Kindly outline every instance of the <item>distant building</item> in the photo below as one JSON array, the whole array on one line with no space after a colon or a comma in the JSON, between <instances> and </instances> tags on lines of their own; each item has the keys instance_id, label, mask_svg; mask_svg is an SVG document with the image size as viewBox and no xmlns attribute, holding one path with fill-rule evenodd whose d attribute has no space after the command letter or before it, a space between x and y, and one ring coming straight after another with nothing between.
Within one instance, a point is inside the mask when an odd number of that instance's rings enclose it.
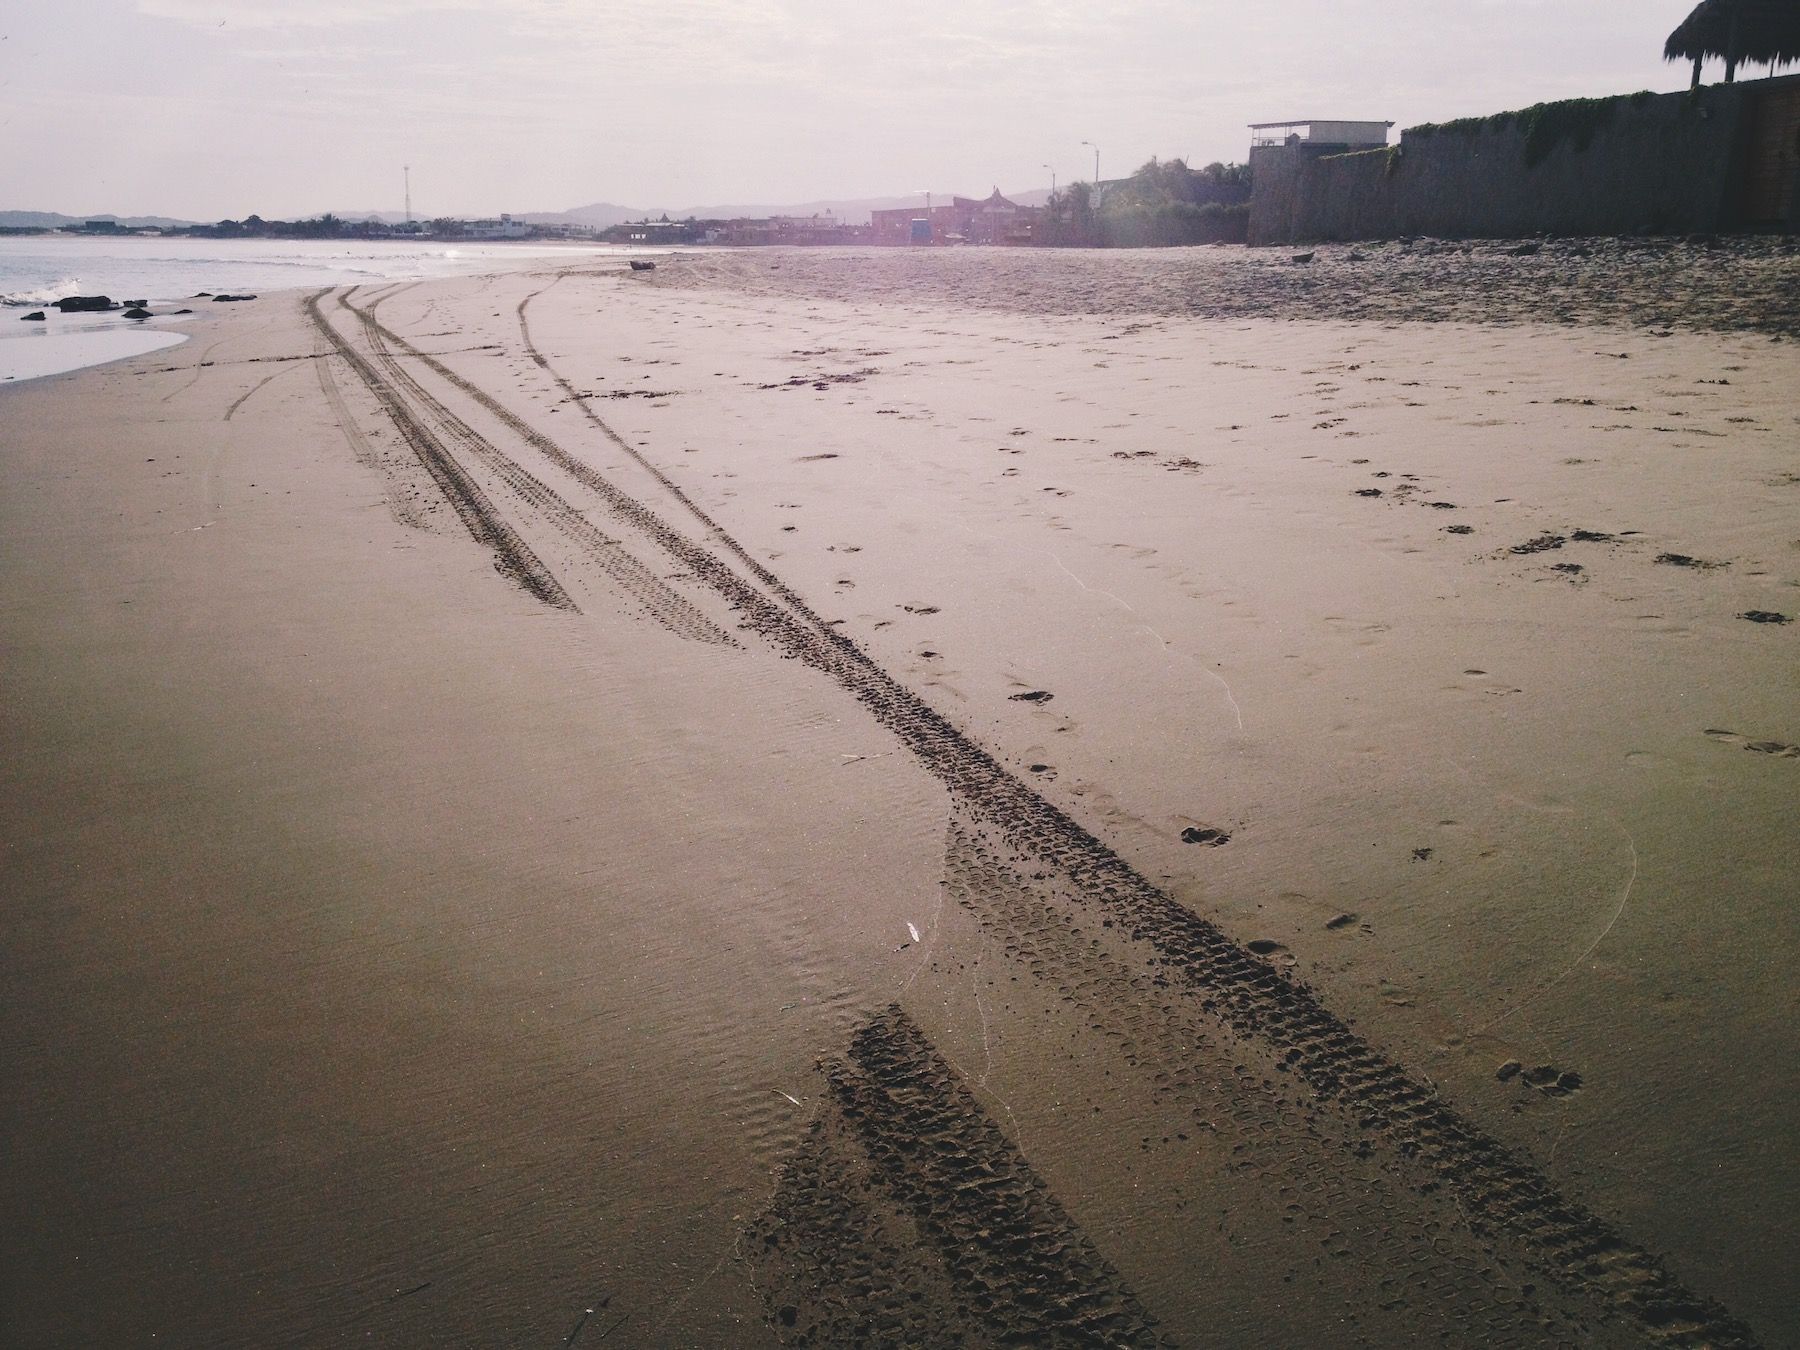
<instances>
[{"instance_id":1,"label":"distant building","mask_svg":"<svg viewBox=\"0 0 1800 1350\"><path fill-rule=\"evenodd\" d=\"M1248 161L1252 181L1259 186L1288 182L1314 162L1332 156L1384 148L1392 121L1358 121L1315 119L1249 124L1253 135ZM1261 242L1259 215L1253 193L1250 230L1251 242Z\"/></svg>"},{"instance_id":2,"label":"distant building","mask_svg":"<svg viewBox=\"0 0 1800 1350\"><path fill-rule=\"evenodd\" d=\"M700 242L704 233L704 224L696 221L647 220L616 225L599 232L599 237L608 242L622 244L673 245Z\"/></svg>"},{"instance_id":3,"label":"distant building","mask_svg":"<svg viewBox=\"0 0 1800 1350\"><path fill-rule=\"evenodd\" d=\"M536 236L543 238L562 239L592 239L599 233L594 226L572 222L537 222L530 227Z\"/></svg>"},{"instance_id":4,"label":"distant building","mask_svg":"<svg viewBox=\"0 0 1800 1350\"><path fill-rule=\"evenodd\" d=\"M532 228L527 222L515 220L508 214L503 214L497 219L481 219L468 222L464 235L471 239L520 239L528 237Z\"/></svg>"},{"instance_id":5,"label":"distant building","mask_svg":"<svg viewBox=\"0 0 1800 1350\"><path fill-rule=\"evenodd\" d=\"M1314 155L1342 153L1357 150L1380 148L1386 145L1388 130L1395 124L1390 121L1356 121L1313 119L1250 124L1253 133L1252 150L1280 147L1303 150Z\"/></svg>"},{"instance_id":6,"label":"distant building","mask_svg":"<svg viewBox=\"0 0 1800 1350\"><path fill-rule=\"evenodd\" d=\"M1030 245L1034 240L1034 231L1043 214L1043 208L1022 206L1007 199L996 188L986 200L953 196L948 204L884 209L871 212L870 242L886 245L907 245L915 243L946 244Z\"/></svg>"}]
</instances>

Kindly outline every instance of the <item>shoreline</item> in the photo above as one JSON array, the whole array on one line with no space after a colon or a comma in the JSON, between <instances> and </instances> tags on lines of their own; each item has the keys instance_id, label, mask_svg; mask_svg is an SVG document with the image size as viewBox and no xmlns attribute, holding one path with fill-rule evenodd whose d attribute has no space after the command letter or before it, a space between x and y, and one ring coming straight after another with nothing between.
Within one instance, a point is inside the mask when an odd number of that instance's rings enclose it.
<instances>
[{"instance_id":1,"label":"shoreline","mask_svg":"<svg viewBox=\"0 0 1800 1350\"><path fill-rule=\"evenodd\" d=\"M188 340L189 334L162 329L115 329L39 334L33 339L21 339L17 348L0 341L0 382L20 383L112 363L176 346Z\"/></svg>"},{"instance_id":2,"label":"shoreline","mask_svg":"<svg viewBox=\"0 0 1800 1350\"><path fill-rule=\"evenodd\" d=\"M0 620L17 714L5 727L7 888L23 898L6 1044L22 1070L0 1098L20 1160L4 1187L23 1223L2 1241L24 1296L0 1320L20 1344L154 1332L200 1345L269 1338L547 1342L593 1318L636 1344L782 1344L789 1326L848 1336L862 1281L896 1281L931 1327L970 1333L956 1262L980 1258L1000 1290L1043 1279L1177 1337L1323 1344L1351 1324L1370 1342L1638 1343L1670 1306L1720 1344L1792 1338L1780 1237L1800 1180L1776 1075L1796 1058L1782 993L1791 962L1792 649L1800 603L1792 535L1794 355L1764 334L1600 325L1347 320L1320 296L1254 317L1208 317L1192 261L1036 255L1038 310L1014 270L913 255L814 264L797 250L690 257L653 273L559 266L324 296L312 321L293 293L206 316L207 346L11 389L0 529L14 544ZM947 1184L967 1166L994 1178L1058 1249L1053 1269L943 1233L1001 1223ZM1590 1270L1553 1237L1585 1214L1616 1256ZM1143 294L1162 268L1165 312L1042 312ZM1001 1296L985 1325L1044 1335L1043 1313ZM1394 266L1423 314L1454 276ZM1283 1040L1308 999L1331 1034ZM1424 1084L1415 1144L1398 1084ZM1668 283L1648 268L1617 306Z\"/></svg>"}]
</instances>

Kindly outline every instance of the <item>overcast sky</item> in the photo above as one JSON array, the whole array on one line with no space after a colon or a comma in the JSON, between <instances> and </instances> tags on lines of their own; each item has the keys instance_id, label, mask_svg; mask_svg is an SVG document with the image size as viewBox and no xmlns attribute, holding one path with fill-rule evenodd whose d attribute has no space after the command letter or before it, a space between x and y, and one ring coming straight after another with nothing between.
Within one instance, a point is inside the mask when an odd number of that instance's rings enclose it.
<instances>
[{"instance_id":1,"label":"overcast sky","mask_svg":"<svg viewBox=\"0 0 1800 1350\"><path fill-rule=\"evenodd\" d=\"M0 208L172 215L199 219L401 207L401 164L411 162L415 212L427 215L564 209L597 201L663 207L953 191L1022 190L1093 174L1092 141L1110 178L1154 155L1203 162L1244 158L1250 122L1314 116L1419 123L1564 97L1686 87L1687 68L1660 61L1661 44L1693 0L950 0L650 0L629 4L595 0L0 0Z\"/></svg>"}]
</instances>

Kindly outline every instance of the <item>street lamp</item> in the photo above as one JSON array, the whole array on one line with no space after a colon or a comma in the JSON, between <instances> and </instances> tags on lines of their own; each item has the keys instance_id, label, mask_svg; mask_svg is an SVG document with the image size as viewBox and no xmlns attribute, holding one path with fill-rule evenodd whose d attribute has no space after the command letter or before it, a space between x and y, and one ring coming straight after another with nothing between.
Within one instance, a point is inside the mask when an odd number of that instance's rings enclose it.
<instances>
[{"instance_id":1,"label":"street lamp","mask_svg":"<svg viewBox=\"0 0 1800 1350\"><path fill-rule=\"evenodd\" d=\"M1099 156L1100 154L1098 146L1093 142L1084 140L1081 144L1089 147L1094 150L1095 165L1094 174L1094 185L1098 188L1099 182Z\"/></svg>"},{"instance_id":2,"label":"street lamp","mask_svg":"<svg viewBox=\"0 0 1800 1350\"><path fill-rule=\"evenodd\" d=\"M1054 168L1047 163L1041 165L1051 173L1052 183L1051 195L1055 197L1056 191L1056 176Z\"/></svg>"}]
</instances>

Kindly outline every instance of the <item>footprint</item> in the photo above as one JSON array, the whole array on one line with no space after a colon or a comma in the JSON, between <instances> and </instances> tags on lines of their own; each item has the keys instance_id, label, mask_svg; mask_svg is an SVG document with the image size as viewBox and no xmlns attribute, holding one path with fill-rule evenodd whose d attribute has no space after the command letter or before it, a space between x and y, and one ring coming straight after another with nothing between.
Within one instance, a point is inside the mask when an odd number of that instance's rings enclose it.
<instances>
[{"instance_id":1,"label":"footprint","mask_svg":"<svg viewBox=\"0 0 1800 1350\"><path fill-rule=\"evenodd\" d=\"M1567 541L1566 537L1558 534L1546 533L1520 544L1511 546L1509 552L1516 555L1528 555L1555 549L1560 549Z\"/></svg>"},{"instance_id":2,"label":"footprint","mask_svg":"<svg viewBox=\"0 0 1800 1350\"><path fill-rule=\"evenodd\" d=\"M1048 691L1038 690L1032 690L1008 696L1011 701L1018 701L1036 704L1042 704L1051 700L1055 696Z\"/></svg>"},{"instance_id":3,"label":"footprint","mask_svg":"<svg viewBox=\"0 0 1800 1350\"><path fill-rule=\"evenodd\" d=\"M1216 827L1197 825L1185 828L1181 834L1181 841L1192 844L1200 844L1210 847L1221 847L1233 838L1230 832Z\"/></svg>"},{"instance_id":4,"label":"footprint","mask_svg":"<svg viewBox=\"0 0 1800 1350\"><path fill-rule=\"evenodd\" d=\"M1281 943L1268 939L1254 939L1245 944L1247 949L1253 954L1283 965L1294 965L1297 958Z\"/></svg>"},{"instance_id":5,"label":"footprint","mask_svg":"<svg viewBox=\"0 0 1800 1350\"><path fill-rule=\"evenodd\" d=\"M1800 759L1800 747L1773 740L1752 741L1731 731L1718 729L1707 729L1704 735L1722 744L1732 745L1745 750L1781 758Z\"/></svg>"},{"instance_id":6,"label":"footprint","mask_svg":"<svg viewBox=\"0 0 1800 1350\"><path fill-rule=\"evenodd\" d=\"M1710 561L1679 553L1665 552L1655 556L1654 563L1694 569L1709 570L1725 566L1723 562Z\"/></svg>"},{"instance_id":7,"label":"footprint","mask_svg":"<svg viewBox=\"0 0 1800 1350\"><path fill-rule=\"evenodd\" d=\"M1518 1060L1508 1060L1496 1069L1496 1078L1503 1082L1517 1078L1522 1083L1550 1096L1566 1096L1581 1088L1583 1081L1579 1073L1560 1070L1552 1065L1545 1064L1526 1069Z\"/></svg>"}]
</instances>

